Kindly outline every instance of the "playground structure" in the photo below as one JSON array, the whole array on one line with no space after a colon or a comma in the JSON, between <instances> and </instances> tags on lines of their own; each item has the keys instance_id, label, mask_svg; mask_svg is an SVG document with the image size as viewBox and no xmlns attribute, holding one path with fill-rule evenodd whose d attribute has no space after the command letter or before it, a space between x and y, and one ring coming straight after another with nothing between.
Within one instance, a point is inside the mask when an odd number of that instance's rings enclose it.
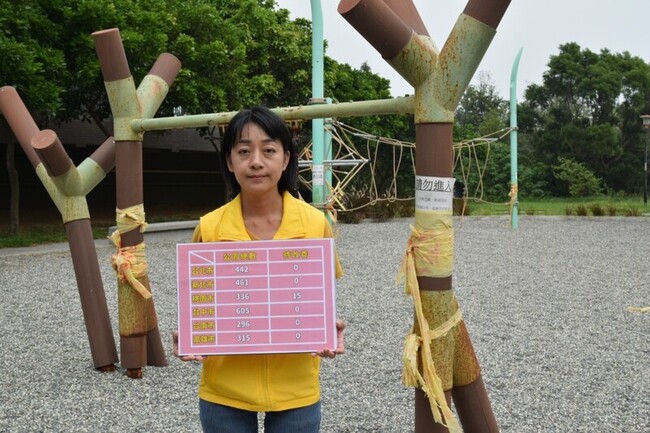
<instances>
[{"instance_id":1,"label":"playground structure","mask_svg":"<svg viewBox=\"0 0 650 433\"><path fill-rule=\"evenodd\" d=\"M481 376L479 364L452 289L453 250L452 185L454 111L488 47L510 0L469 0L441 51L434 45L413 3L408 0L342 0L337 10L415 89L415 96L384 100L278 108L273 110L286 121L381 114L414 114L416 126L416 207L414 227L408 243L402 268L408 293L413 297L415 314L412 333L407 336L404 354L404 384L415 387L415 432L459 432L460 427L449 406L452 397L464 431L495 433L498 429ZM95 367L110 370L117 358L94 252L85 196L115 164L117 198L114 267L117 272L121 362L129 377L141 378L144 365L166 366L148 275L143 233L146 227L142 189L142 141L145 131L210 126L226 124L235 112L164 118L153 117L180 69L180 62L171 54L162 54L137 89L132 78L118 29L97 31L93 36L114 120L114 140L107 140L89 160L77 168L71 165L54 131L39 131L14 89L6 86L0 89L0 108L62 215L69 241ZM315 185L325 186L324 176L320 176L325 159L315 143L313 169L317 173ZM314 202L322 205L322 196L316 194Z\"/></svg>"},{"instance_id":2,"label":"playground structure","mask_svg":"<svg viewBox=\"0 0 650 433\"><path fill-rule=\"evenodd\" d=\"M415 143L372 134L351 126L336 119L329 119L325 125L325 131L331 135L331 144L326 145L325 152L333 155L332 160L325 160L326 174L329 167L333 181L327 182L324 209L332 214L341 215L341 212L354 212L380 203L411 202L416 198L411 190L405 191L399 188L398 175L405 172L415 174ZM469 201L491 203L485 199L485 177L492 147L498 145L506 145L501 141L507 136L511 136L516 132L511 126L481 136L453 143L454 159L453 171L456 177L456 184L461 180L464 187L458 189L454 198L459 200L459 215L467 214L461 209L466 207ZM310 163L313 159L312 142L301 148L299 161L301 185L312 191ZM515 221L514 211L516 204L515 197L511 194L508 202L490 202L496 205L510 206L513 226ZM470 180L471 173L476 173L475 178ZM478 148L486 149L480 155Z\"/></svg>"}]
</instances>

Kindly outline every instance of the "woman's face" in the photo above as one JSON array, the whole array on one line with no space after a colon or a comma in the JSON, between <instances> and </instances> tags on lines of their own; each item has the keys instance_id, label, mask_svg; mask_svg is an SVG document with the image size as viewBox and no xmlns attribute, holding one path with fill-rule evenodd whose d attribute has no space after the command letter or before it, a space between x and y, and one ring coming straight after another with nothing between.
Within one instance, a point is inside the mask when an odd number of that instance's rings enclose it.
<instances>
[{"instance_id":1,"label":"woman's face","mask_svg":"<svg viewBox=\"0 0 650 433\"><path fill-rule=\"evenodd\" d=\"M226 160L228 168L234 175L241 188L242 195L264 195L268 193L278 193L277 185L289 161L289 152L284 150L281 142L269 137L264 130L255 123L249 122L243 128L240 137L234 144Z\"/></svg>"}]
</instances>

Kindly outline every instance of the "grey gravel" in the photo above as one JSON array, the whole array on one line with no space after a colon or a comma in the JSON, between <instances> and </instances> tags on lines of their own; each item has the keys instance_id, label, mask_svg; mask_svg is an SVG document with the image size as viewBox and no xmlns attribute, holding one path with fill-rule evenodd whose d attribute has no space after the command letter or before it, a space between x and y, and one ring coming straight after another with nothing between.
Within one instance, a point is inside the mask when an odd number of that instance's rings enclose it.
<instances>
[{"instance_id":1,"label":"grey gravel","mask_svg":"<svg viewBox=\"0 0 650 433\"><path fill-rule=\"evenodd\" d=\"M480 364L493 408L502 432L650 432L650 313L631 313L627 306L650 306L650 221L646 218L603 217L599 218L521 216L519 230L510 229L507 217L467 217L455 220L456 235L454 285ZM172 357L170 332L176 328L175 243L189 241L189 230L146 234L150 277L169 367L145 367L143 380L128 379L119 365L115 373L99 373L93 368L70 256L65 244L37 248L0 250L0 409L0 432L200 432L196 393L200 365L182 362ZM400 385L402 342L412 323L411 301L394 281L409 233L409 219L339 226L338 247L346 275L337 285L338 314L348 322L346 355L323 362L323 432L413 432L413 391ZM96 244L115 337L118 344L115 276L109 263L113 248L106 240Z\"/></svg>"}]
</instances>

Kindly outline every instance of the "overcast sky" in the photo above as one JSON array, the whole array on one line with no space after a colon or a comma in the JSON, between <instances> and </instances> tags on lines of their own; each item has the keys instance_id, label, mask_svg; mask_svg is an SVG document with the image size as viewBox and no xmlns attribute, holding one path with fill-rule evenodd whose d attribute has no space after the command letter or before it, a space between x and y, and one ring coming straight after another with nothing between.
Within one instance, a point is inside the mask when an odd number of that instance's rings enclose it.
<instances>
[{"instance_id":1,"label":"overcast sky","mask_svg":"<svg viewBox=\"0 0 650 433\"><path fill-rule=\"evenodd\" d=\"M477 82L478 72L484 71L490 74L493 82L502 97L509 98L510 77L514 60L519 49L524 48L518 69L517 95L521 99L526 86L532 83L540 84L550 56L557 55L559 44L574 42L597 53L604 47L615 53L628 52L650 63L650 0L512 0L474 77L473 84ZM338 0L321 0L324 19L324 34L329 46L325 54L338 61L358 68L364 61L368 63L374 73L390 80L393 97L413 93L413 88L383 60L376 50L351 27L337 12ZM441 49L458 18L467 4L467 0L413 0L436 46ZM280 7L290 10L292 18L303 17L311 19L311 0L275 0Z\"/></svg>"}]
</instances>

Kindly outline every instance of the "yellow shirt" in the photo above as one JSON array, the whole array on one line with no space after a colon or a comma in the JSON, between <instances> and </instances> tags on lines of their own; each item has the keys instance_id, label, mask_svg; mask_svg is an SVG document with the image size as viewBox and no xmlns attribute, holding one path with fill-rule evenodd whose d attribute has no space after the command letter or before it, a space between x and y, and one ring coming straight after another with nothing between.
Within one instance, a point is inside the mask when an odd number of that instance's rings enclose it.
<instances>
[{"instance_id":1,"label":"yellow shirt","mask_svg":"<svg viewBox=\"0 0 650 433\"><path fill-rule=\"evenodd\" d=\"M278 411L307 406L316 403L320 398L319 368L321 359L308 353L296 354L240 355L209 356L204 360L199 387L199 399L241 409L259 412ZM273 239L323 238L332 237L331 227L321 211L285 192L283 196L283 212L281 224ZM202 217L194 233L193 242L239 241L252 240L245 227L241 207L241 199L238 194L232 201ZM336 276L340 277L343 273L337 256L335 262Z\"/></svg>"}]
</instances>

